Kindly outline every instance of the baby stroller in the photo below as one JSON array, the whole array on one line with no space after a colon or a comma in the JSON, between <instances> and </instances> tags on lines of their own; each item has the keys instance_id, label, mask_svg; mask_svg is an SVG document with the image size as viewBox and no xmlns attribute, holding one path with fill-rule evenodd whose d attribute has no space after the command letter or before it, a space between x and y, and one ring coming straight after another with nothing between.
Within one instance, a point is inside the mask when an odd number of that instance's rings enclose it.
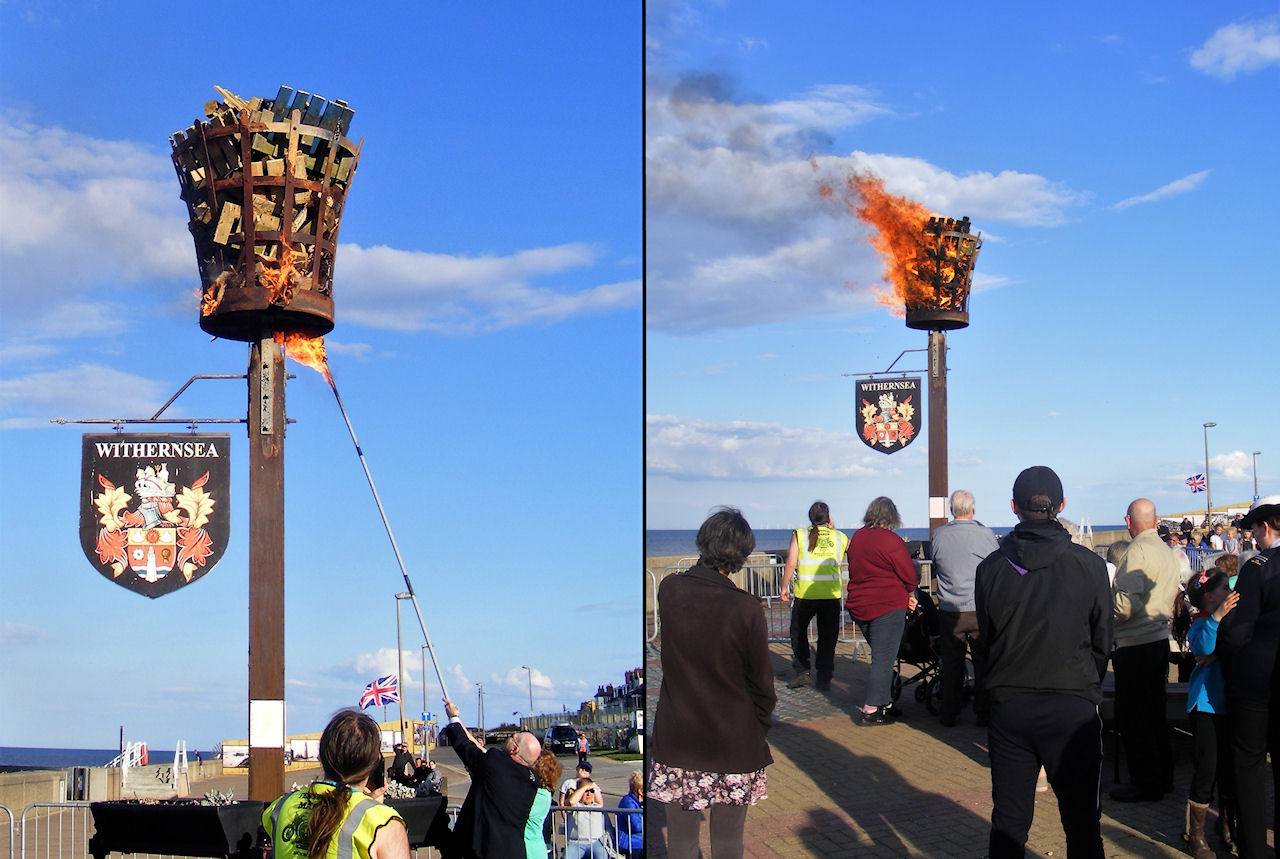
<instances>
[{"instance_id":1,"label":"baby stroller","mask_svg":"<svg viewBox=\"0 0 1280 859\"><path fill-rule=\"evenodd\" d=\"M891 700L896 705L904 687L915 685L915 699L924 704L931 715L940 712L942 692L939 647L941 628L939 611L930 594L922 588L917 588L915 596L918 605L907 616L891 682ZM903 664L915 667L918 672L904 681L901 671ZM969 676L971 669L966 665L966 691L971 688Z\"/></svg>"}]
</instances>

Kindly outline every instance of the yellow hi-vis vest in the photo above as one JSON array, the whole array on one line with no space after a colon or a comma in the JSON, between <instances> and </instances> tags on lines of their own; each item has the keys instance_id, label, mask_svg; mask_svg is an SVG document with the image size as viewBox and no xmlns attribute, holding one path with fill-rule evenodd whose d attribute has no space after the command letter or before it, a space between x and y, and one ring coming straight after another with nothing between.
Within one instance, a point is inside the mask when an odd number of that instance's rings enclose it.
<instances>
[{"instance_id":1,"label":"yellow hi-vis vest","mask_svg":"<svg viewBox=\"0 0 1280 859\"><path fill-rule=\"evenodd\" d=\"M804 599L831 599L841 597L841 566L849 538L841 532L824 526L818 526L818 540L812 553L808 551L809 539L809 529L797 529L794 533L799 548L794 587L794 597Z\"/></svg>"},{"instance_id":2,"label":"yellow hi-vis vest","mask_svg":"<svg viewBox=\"0 0 1280 859\"><path fill-rule=\"evenodd\" d=\"M271 851L268 855L276 859L306 859L310 840L309 824L313 800L309 790L321 795L335 789L332 785L317 783L309 789L298 790L280 797L265 808L262 817L262 823L271 839ZM327 859L368 859L370 847L379 829L392 820L403 820L393 808L378 802L363 793L351 790L344 786L342 790L349 792L345 817L331 841L326 854Z\"/></svg>"}]
</instances>

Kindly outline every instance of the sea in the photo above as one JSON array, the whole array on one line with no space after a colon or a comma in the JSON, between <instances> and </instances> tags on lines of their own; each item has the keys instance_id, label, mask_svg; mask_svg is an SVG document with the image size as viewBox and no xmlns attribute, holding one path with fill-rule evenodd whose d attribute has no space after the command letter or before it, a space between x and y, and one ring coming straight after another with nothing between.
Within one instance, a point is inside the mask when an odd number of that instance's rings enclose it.
<instances>
[{"instance_id":1,"label":"sea","mask_svg":"<svg viewBox=\"0 0 1280 859\"><path fill-rule=\"evenodd\" d=\"M646 530L645 535L645 557L679 555L697 556L696 539L697 529L689 530ZM757 550L785 554L789 546L791 529L754 529ZM896 532L907 542L929 540L929 528L902 528ZM999 538L1013 531L1013 526L996 526L991 529ZM1125 529L1123 525L1093 526L1094 532ZM839 529L851 537L854 529Z\"/></svg>"},{"instance_id":2,"label":"sea","mask_svg":"<svg viewBox=\"0 0 1280 859\"><path fill-rule=\"evenodd\" d=\"M61 769L78 766L95 767L104 766L120 754L118 749L88 749L9 747L0 746L0 772L49 769ZM154 750L148 749L149 762L160 764L173 761L175 752L171 750ZM213 758L212 751L201 750L202 757L206 760ZM188 748L187 755L189 761L194 761L196 750Z\"/></svg>"}]
</instances>

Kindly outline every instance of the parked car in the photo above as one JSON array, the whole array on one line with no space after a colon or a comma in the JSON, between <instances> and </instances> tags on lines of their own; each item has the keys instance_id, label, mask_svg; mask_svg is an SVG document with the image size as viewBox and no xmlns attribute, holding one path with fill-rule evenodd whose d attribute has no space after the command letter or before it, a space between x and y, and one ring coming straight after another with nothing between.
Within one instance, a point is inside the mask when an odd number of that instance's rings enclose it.
<instances>
[{"instance_id":1,"label":"parked car","mask_svg":"<svg viewBox=\"0 0 1280 859\"><path fill-rule=\"evenodd\" d=\"M556 754L576 754L577 742L577 732L570 724L556 724L547 729L544 735L542 746Z\"/></svg>"}]
</instances>

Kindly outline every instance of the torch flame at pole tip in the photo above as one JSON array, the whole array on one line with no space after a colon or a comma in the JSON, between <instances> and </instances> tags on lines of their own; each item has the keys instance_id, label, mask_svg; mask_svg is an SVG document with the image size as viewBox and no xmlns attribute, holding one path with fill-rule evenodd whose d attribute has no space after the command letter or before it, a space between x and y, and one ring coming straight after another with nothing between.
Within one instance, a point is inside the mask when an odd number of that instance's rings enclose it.
<instances>
[{"instance_id":1,"label":"torch flame at pole tip","mask_svg":"<svg viewBox=\"0 0 1280 859\"><path fill-rule=\"evenodd\" d=\"M274 340L283 347L288 357L321 373L330 386L334 386L333 378L327 365L327 356L323 337L310 337L294 332L276 332Z\"/></svg>"}]
</instances>

